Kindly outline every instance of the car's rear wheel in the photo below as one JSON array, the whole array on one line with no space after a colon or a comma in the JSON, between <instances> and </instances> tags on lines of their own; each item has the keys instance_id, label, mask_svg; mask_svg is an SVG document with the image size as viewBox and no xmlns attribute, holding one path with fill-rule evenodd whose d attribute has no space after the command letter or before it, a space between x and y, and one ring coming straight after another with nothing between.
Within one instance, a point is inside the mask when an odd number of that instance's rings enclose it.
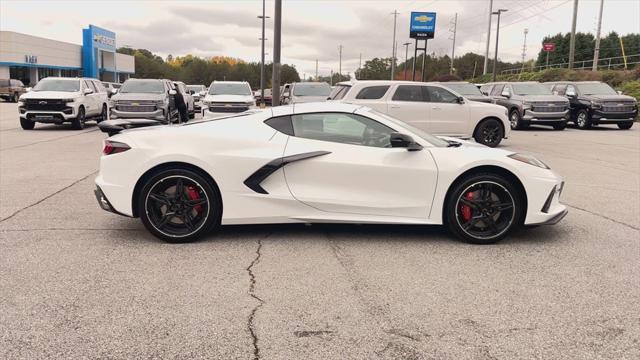
<instances>
[{"instance_id":1,"label":"car's rear wheel","mask_svg":"<svg viewBox=\"0 0 640 360\"><path fill-rule=\"evenodd\" d=\"M489 244L494 243L504 238L513 227L519 224L523 212L522 205L522 196L514 185L502 176L488 173L473 175L456 184L447 198L445 217L445 222L452 233L466 242L477 244Z\"/></svg>"},{"instance_id":2,"label":"car's rear wheel","mask_svg":"<svg viewBox=\"0 0 640 360\"><path fill-rule=\"evenodd\" d=\"M617 125L619 128L620 129L626 130L631 128L633 126L633 122L631 121L627 121L629 122L618 122Z\"/></svg>"},{"instance_id":3,"label":"car's rear wheel","mask_svg":"<svg viewBox=\"0 0 640 360\"><path fill-rule=\"evenodd\" d=\"M527 128L528 127L528 123L522 120L522 119L518 110L516 109L512 109L509 114L509 118L511 127L513 129L518 129L518 130Z\"/></svg>"},{"instance_id":4,"label":"car's rear wheel","mask_svg":"<svg viewBox=\"0 0 640 360\"><path fill-rule=\"evenodd\" d=\"M474 139L479 143L491 147L495 147L499 145L504 136L504 132L503 128L501 124L498 120L494 119L488 119L481 122L478 126L474 134Z\"/></svg>"},{"instance_id":5,"label":"car's rear wheel","mask_svg":"<svg viewBox=\"0 0 640 360\"><path fill-rule=\"evenodd\" d=\"M587 110L586 109L583 109L579 110L576 116L576 120L575 122L578 128L583 130L591 128L592 124L591 119Z\"/></svg>"},{"instance_id":6,"label":"car's rear wheel","mask_svg":"<svg viewBox=\"0 0 640 360\"><path fill-rule=\"evenodd\" d=\"M108 117L107 112L107 105L105 104L103 104L100 116L96 120L97 123L107 120Z\"/></svg>"},{"instance_id":7,"label":"car's rear wheel","mask_svg":"<svg viewBox=\"0 0 640 360\"><path fill-rule=\"evenodd\" d=\"M85 110L83 106L79 106L81 107L78 110L78 115L72 121L72 128L76 130L80 130L84 128L85 123L86 119Z\"/></svg>"},{"instance_id":8,"label":"car's rear wheel","mask_svg":"<svg viewBox=\"0 0 640 360\"><path fill-rule=\"evenodd\" d=\"M141 219L146 228L157 237L169 242L179 243L193 241L208 233L220 224L222 207L219 192L216 186L199 174L191 170L179 169L161 171L150 178L144 185L138 199L138 207Z\"/></svg>"},{"instance_id":9,"label":"car's rear wheel","mask_svg":"<svg viewBox=\"0 0 640 360\"><path fill-rule=\"evenodd\" d=\"M32 121L27 119L21 118L20 119L20 124L23 130L30 130L34 129L35 125L35 122Z\"/></svg>"}]
</instances>

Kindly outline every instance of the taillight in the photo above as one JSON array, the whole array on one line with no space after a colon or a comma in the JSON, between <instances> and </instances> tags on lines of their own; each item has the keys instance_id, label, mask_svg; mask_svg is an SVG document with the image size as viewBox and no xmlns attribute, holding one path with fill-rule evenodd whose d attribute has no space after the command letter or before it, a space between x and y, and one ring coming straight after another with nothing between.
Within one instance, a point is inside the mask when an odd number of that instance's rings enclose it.
<instances>
[{"instance_id":1,"label":"taillight","mask_svg":"<svg viewBox=\"0 0 640 360\"><path fill-rule=\"evenodd\" d=\"M105 140L104 143L103 154L108 155L119 153L129 150L130 148L127 144L119 142L107 140Z\"/></svg>"}]
</instances>

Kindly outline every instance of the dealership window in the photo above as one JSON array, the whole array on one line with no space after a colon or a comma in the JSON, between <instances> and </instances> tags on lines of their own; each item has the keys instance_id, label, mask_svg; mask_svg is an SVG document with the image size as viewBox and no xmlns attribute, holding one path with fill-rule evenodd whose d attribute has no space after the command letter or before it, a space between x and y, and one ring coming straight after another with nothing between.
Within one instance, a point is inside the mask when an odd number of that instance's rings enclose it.
<instances>
[{"instance_id":1,"label":"dealership window","mask_svg":"<svg viewBox=\"0 0 640 360\"><path fill-rule=\"evenodd\" d=\"M80 77L81 75L79 70L71 69L65 69L61 70L61 76L64 77Z\"/></svg>"},{"instance_id":2,"label":"dealership window","mask_svg":"<svg viewBox=\"0 0 640 360\"><path fill-rule=\"evenodd\" d=\"M43 68L39 68L38 71L38 75L39 79L42 79L48 77L54 77L58 76L58 71L57 69Z\"/></svg>"}]
</instances>

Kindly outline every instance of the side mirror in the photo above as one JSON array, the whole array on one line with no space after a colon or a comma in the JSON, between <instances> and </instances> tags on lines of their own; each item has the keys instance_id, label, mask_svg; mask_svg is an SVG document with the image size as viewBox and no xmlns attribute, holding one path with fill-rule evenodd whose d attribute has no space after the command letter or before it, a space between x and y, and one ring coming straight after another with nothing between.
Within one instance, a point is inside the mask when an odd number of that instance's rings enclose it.
<instances>
[{"instance_id":1,"label":"side mirror","mask_svg":"<svg viewBox=\"0 0 640 360\"><path fill-rule=\"evenodd\" d=\"M414 141L414 140L411 136L404 134L395 132L390 134L390 142L392 147L407 148L408 151L418 151L423 149L423 146Z\"/></svg>"},{"instance_id":2,"label":"side mirror","mask_svg":"<svg viewBox=\"0 0 640 360\"><path fill-rule=\"evenodd\" d=\"M170 90L169 90L168 94L171 95L175 95L177 94L176 90L172 89Z\"/></svg>"},{"instance_id":3,"label":"side mirror","mask_svg":"<svg viewBox=\"0 0 640 360\"><path fill-rule=\"evenodd\" d=\"M206 96L207 91L200 91L200 96Z\"/></svg>"},{"instance_id":4,"label":"side mirror","mask_svg":"<svg viewBox=\"0 0 640 360\"><path fill-rule=\"evenodd\" d=\"M84 94L87 95L92 94L94 91L91 89L87 88L84 90Z\"/></svg>"},{"instance_id":5,"label":"side mirror","mask_svg":"<svg viewBox=\"0 0 640 360\"><path fill-rule=\"evenodd\" d=\"M618 90L617 93L619 95L623 95L623 92L620 90Z\"/></svg>"},{"instance_id":6,"label":"side mirror","mask_svg":"<svg viewBox=\"0 0 640 360\"><path fill-rule=\"evenodd\" d=\"M33 89L31 87L27 87L26 89L25 87L25 92L29 92Z\"/></svg>"},{"instance_id":7,"label":"side mirror","mask_svg":"<svg viewBox=\"0 0 640 360\"><path fill-rule=\"evenodd\" d=\"M464 97L461 96L457 98L457 102L460 104L464 104L465 100L464 102Z\"/></svg>"},{"instance_id":8,"label":"side mirror","mask_svg":"<svg viewBox=\"0 0 640 360\"><path fill-rule=\"evenodd\" d=\"M195 94L195 90L189 90L189 94L194 95Z\"/></svg>"},{"instance_id":9,"label":"side mirror","mask_svg":"<svg viewBox=\"0 0 640 360\"><path fill-rule=\"evenodd\" d=\"M508 98L512 97L511 96L510 92L508 92L510 91L505 89L505 90L502 91L501 96Z\"/></svg>"},{"instance_id":10,"label":"side mirror","mask_svg":"<svg viewBox=\"0 0 640 360\"><path fill-rule=\"evenodd\" d=\"M574 90L567 90L565 94L568 97L576 97L577 95Z\"/></svg>"}]
</instances>

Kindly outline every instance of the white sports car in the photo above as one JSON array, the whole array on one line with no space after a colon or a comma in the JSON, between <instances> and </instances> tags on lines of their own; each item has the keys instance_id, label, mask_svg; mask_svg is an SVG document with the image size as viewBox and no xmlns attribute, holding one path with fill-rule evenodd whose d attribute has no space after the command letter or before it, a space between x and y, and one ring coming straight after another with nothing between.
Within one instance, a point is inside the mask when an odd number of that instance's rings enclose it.
<instances>
[{"instance_id":1,"label":"white sports car","mask_svg":"<svg viewBox=\"0 0 640 360\"><path fill-rule=\"evenodd\" d=\"M106 139L97 180L96 198L103 209L126 216L139 217L150 232L162 239L172 242L186 242L200 237L223 224L294 223L335 222L399 224L444 224L457 236L468 242L485 244L496 242L518 225L554 224L566 215L568 209L558 201L564 181L540 161L531 156L430 135L405 123L366 107L340 103L309 103L252 111L227 117L172 126L160 126L127 130Z\"/></svg>"}]
</instances>

